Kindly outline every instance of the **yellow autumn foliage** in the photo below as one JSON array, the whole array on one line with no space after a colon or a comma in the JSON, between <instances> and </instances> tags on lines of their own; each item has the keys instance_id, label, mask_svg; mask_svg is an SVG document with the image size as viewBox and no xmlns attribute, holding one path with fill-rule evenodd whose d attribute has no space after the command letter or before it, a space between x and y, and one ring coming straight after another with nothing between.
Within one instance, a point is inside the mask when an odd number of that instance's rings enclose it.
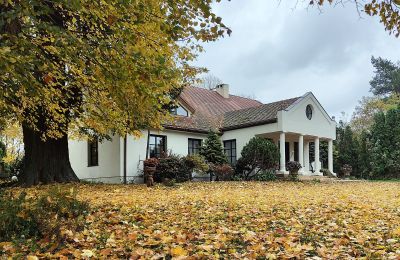
<instances>
[{"instance_id":1,"label":"yellow autumn foliage","mask_svg":"<svg viewBox=\"0 0 400 260\"><path fill-rule=\"evenodd\" d=\"M44 251L31 252L29 246L21 244L19 249L9 243L0 243L0 249L6 255L11 256L19 253L48 258L100 258L161 259L168 256L177 259L299 259L311 258L340 259L396 259L400 254L400 182L334 182L330 183L274 182L270 183L252 182L222 182L218 183L188 183L174 187L156 186L150 189L142 185L77 185L80 200L86 200L91 204L92 210L86 218L85 229L73 233L66 225L61 227L62 241L41 240L37 242ZM28 194L42 193L49 187L42 187L28 190ZM65 185L65 189L70 189L72 185ZM51 252L45 248L52 248Z\"/></svg>"}]
</instances>

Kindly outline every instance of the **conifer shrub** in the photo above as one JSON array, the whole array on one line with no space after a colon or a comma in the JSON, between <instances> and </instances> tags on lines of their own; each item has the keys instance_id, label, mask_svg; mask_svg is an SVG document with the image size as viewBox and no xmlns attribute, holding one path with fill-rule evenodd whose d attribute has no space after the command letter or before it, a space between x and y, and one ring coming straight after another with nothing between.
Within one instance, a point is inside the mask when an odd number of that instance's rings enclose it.
<instances>
[{"instance_id":1,"label":"conifer shrub","mask_svg":"<svg viewBox=\"0 0 400 260\"><path fill-rule=\"evenodd\" d=\"M222 143L217 133L213 132L209 132L207 138L204 142L204 143L200 149L200 154L205 160L208 163L216 165L221 165L227 163L227 158L224 152L222 145Z\"/></svg>"}]
</instances>

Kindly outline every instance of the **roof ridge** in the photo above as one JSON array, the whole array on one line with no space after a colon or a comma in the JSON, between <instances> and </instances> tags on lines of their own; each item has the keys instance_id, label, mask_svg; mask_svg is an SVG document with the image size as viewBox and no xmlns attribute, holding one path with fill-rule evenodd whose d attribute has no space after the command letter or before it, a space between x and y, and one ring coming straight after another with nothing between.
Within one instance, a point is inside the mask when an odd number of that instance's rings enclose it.
<instances>
[{"instance_id":1,"label":"roof ridge","mask_svg":"<svg viewBox=\"0 0 400 260\"><path fill-rule=\"evenodd\" d=\"M261 103L259 104L263 104L261 101L254 99L246 97L245 97L238 95L230 94L228 95L232 96L244 99L255 101Z\"/></svg>"},{"instance_id":2,"label":"roof ridge","mask_svg":"<svg viewBox=\"0 0 400 260\"><path fill-rule=\"evenodd\" d=\"M265 106L270 105L277 103L285 102L291 100L295 99L297 100L301 98L302 97L292 97L294 98L290 98L276 101L268 103L260 103L260 105L259 106L255 106L246 108L242 108L242 109L228 111L223 114L233 113L235 112L248 110L258 108L261 106Z\"/></svg>"}]
</instances>

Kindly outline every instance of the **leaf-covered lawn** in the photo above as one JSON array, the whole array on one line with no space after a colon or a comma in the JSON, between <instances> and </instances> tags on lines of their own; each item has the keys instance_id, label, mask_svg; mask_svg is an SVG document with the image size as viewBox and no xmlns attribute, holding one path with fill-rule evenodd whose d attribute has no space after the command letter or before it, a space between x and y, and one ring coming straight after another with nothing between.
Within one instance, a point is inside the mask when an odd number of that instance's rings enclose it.
<instances>
[{"instance_id":1,"label":"leaf-covered lawn","mask_svg":"<svg viewBox=\"0 0 400 260\"><path fill-rule=\"evenodd\" d=\"M49 241L39 241L39 244L46 244L54 251L42 253L38 249L30 254L45 257L54 256L108 258L145 258L182 257L191 256L187 259L231 258L308 258L358 258L362 257L395 258L400 255L400 183L375 182L319 183L252 183L231 182L227 183L197 183L183 184L176 187L160 187L148 188L142 185L79 185L79 198L90 202L93 211L86 218L85 228L78 233L62 228L63 240L54 245ZM3 251L8 254L16 251L11 243L2 243ZM29 249L20 247L19 251ZM28 192L39 192L33 189ZM72 185L66 185L67 190Z\"/></svg>"}]
</instances>

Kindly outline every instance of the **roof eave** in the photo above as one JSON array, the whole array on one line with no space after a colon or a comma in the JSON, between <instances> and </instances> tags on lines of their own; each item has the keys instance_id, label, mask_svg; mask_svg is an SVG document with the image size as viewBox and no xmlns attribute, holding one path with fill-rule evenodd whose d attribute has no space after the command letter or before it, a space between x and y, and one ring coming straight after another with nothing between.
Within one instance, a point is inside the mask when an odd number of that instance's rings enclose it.
<instances>
[{"instance_id":1,"label":"roof eave","mask_svg":"<svg viewBox=\"0 0 400 260\"><path fill-rule=\"evenodd\" d=\"M173 130L177 131L186 132L199 133L206 134L210 131L209 130L199 129L192 128L188 128L173 126L164 126L165 129Z\"/></svg>"},{"instance_id":2,"label":"roof eave","mask_svg":"<svg viewBox=\"0 0 400 260\"><path fill-rule=\"evenodd\" d=\"M262 121L254 122L243 124L226 127L221 128L221 131L227 131L240 129L250 127L269 124L275 123L277 122L277 118L272 118L274 119L270 119Z\"/></svg>"}]
</instances>

